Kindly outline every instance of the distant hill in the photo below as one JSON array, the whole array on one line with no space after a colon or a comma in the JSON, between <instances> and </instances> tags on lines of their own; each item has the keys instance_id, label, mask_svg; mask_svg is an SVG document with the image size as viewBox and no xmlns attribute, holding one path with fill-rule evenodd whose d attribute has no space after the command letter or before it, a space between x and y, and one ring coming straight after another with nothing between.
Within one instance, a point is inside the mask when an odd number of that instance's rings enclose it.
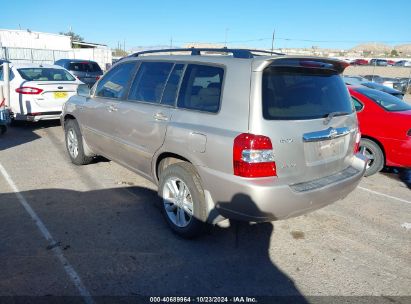
<instances>
[{"instance_id":1,"label":"distant hill","mask_svg":"<svg viewBox=\"0 0 411 304\"><path fill-rule=\"evenodd\" d=\"M375 54L382 54L396 50L404 54L411 54L411 44L407 44L392 46L380 43L375 43L369 42L371 43L366 43L358 45L351 49L351 51L359 52L362 51L366 51L371 52Z\"/></svg>"},{"instance_id":2,"label":"distant hill","mask_svg":"<svg viewBox=\"0 0 411 304\"><path fill-rule=\"evenodd\" d=\"M398 52L407 53L411 53L411 44L404 44L402 45L398 45L394 47Z\"/></svg>"},{"instance_id":3,"label":"distant hill","mask_svg":"<svg viewBox=\"0 0 411 304\"><path fill-rule=\"evenodd\" d=\"M390 52L393 48L394 47L385 44L379 43L365 43L363 44L357 45L357 46L351 49L351 51L369 51L375 53L379 53Z\"/></svg>"}]
</instances>

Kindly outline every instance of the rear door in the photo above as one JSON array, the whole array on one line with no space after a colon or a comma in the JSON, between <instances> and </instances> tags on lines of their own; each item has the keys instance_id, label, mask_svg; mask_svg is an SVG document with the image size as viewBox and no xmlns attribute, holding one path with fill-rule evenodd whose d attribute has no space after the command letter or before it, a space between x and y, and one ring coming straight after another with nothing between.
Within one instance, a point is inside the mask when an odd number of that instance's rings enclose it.
<instances>
[{"instance_id":1,"label":"rear door","mask_svg":"<svg viewBox=\"0 0 411 304\"><path fill-rule=\"evenodd\" d=\"M289 183L295 183L307 181L331 175L343 170L348 167L352 157L357 129L357 120L348 91L338 71L334 69L332 64L307 60L292 60L287 62L273 64L264 69L264 71L255 77L261 79L259 86L262 90L253 97L254 105L254 113L251 123L251 133L259 133L270 137L273 145L278 177Z\"/></svg>"},{"instance_id":2,"label":"rear door","mask_svg":"<svg viewBox=\"0 0 411 304\"><path fill-rule=\"evenodd\" d=\"M118 129L118 138L122 146L119 157L124 164L147 176L151 176L151 160L156 151L160 148L164 141L167 127L172 115L174 108L178 85L184 68L184 64L175 64L171 62L142 62L131 86L127 100L120 104L117 113L121 116L122 122Z\"/></svg>"}]
</instances>

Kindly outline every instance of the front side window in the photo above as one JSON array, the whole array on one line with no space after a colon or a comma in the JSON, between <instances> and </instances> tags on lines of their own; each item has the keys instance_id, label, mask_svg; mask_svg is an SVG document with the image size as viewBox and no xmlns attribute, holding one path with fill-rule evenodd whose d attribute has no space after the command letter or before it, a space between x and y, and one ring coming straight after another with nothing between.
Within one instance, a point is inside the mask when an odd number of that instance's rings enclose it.
<instances>
[{"instance_id":1,"label":"front side window","mask_svg":"<svg viewBox=\"0 0 411 304\"><path fill-rule=\"evenodd\" d=\"M224 72L224 68L202 65L190 64L187 68L180 89L177 106L181 108L190 109L214 113L218 112L220 105L221 94Z\"/></svg>"},{"instance_id":2,"label":"front side window","mask_svg":"<svg viewBox=\"0 0 411 304\"><path fill-rule=\"evenodd\" d=\"M353 108L349 93L340 75L331 70L325 70L312 68L292 67L269 67L264 70L263 77L262 97L263 109L263 117L268 120L299 120L316 119L326 117L333 112L337 112L341 115L353 113Z\"/></svg>"},{"instance_id":3,"label":"front side window","mask_svg":"<svg viewBox=\"0 0 411 304\"><path fill-rule=\"evenodd\" d=\"M133 100L143 101L153 103L159 103L161 99L165 85L172 68L173 68L173 63L165 62L143 62L140 67L131 87L128 99Z\"/></svg>"},{"instance_id":4,"label":"front side window","mask_svg":"<svg viewBox=\"0 0 411 304\"><path fill-rule=\"evenodd\" d=\"M135 67L135 63L133 61L128 63L120 64L112 69L100 80L95 91L95 95L101 97L109 98L118 99L122 98L124 94L133 72Z\"/></svg>"},{"instance_id":5,"label":"front side window","mask_svg":"<svg viewBox=\"0 0 411 304\"><path fill-rule=\"evenodd\" d=\"M70 73L63 69L49 68L21 68L17 70L18 72L24 80L29 81L75 81L75 79Z\"/></svg>"}]
</instances>

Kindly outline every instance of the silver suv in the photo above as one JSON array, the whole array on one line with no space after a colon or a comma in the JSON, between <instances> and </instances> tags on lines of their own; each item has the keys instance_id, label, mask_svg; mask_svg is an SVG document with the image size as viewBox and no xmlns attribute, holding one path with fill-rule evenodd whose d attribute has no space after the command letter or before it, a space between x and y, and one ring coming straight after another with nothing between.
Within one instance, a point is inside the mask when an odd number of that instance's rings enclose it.
<instances>
[{"instance_id":1,"label":"silver suv","mask_svg":"<svg viewBox=\"0 0 411 304\"><path fill-rule=\"evenodd\" d=\"M348 92L340 75L346 66L345 62L326 58L282 56L272 54L261 56L261 51L225 49L179 49L178 53L189 51L190 55L169 55L174 50L161 50L167 54L147 56L150 51L135 54L117 63L99 81L90 92L83 87L65 105L62 117L68 153L73 163L79 165L90 163L95 155L101 155L116 162L156 183L166 221L175 232L184 237L192 237L203 231L206 222L213 224L226 219L234 219L257 222L285 219L303 214L344 198L355 188L365 171L366 159L358 151L360 136L355 112Z\"/></svg>"}]
</instances>

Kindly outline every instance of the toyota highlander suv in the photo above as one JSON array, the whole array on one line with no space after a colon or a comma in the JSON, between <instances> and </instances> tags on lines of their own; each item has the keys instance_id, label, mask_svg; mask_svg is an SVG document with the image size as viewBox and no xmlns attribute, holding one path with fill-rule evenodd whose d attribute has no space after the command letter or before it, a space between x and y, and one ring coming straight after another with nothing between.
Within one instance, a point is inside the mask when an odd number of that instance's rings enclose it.
<instances>
[{"instance_id":1,"label":"toyota highlander suv","mask_svg":"<svg viewBox=\"0 0 411 304\"><path fill-rule=\"evenodd\" d=\"M285 219L303 214L344 198L356 187L364 173L367 160L358 150L360 138L355 111L347 89L340 75L347 65L344 61L325 58L288 56L252 50L228 49L193 49L144 51L129 56L112 67L90 91L82 86L65 105L62 117L68 154L75 165L89 164L96 155L101 155L120 164L157 184L163 213L167 222L174 232L184 237L192 237L200 233L208 223L215 224L226 219L260 222Z\"/></svg>"}]
</instances>

